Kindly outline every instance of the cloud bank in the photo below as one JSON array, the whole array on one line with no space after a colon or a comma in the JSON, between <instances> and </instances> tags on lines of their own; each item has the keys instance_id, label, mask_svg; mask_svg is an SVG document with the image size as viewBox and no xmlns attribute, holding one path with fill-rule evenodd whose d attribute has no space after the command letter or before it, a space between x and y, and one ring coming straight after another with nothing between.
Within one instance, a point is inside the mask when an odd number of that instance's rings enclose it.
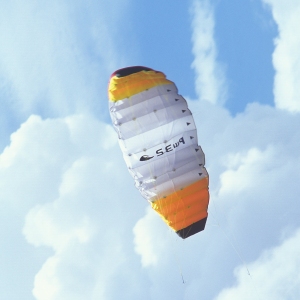
<instances>
[{"instance_id":1,"label":"cloud bank","mask_svg":"<svg viewBox=\"0 0 300 300\"><path fill-rule=\"evenodd\" d=\"M89 115L77 115L56 119L43 119L33 115L12 135L11 143L0 156L2 208L6 207L5 213L13 217L18 211L20 222L16 228L3 235L7 242L23 228L24 236L31 246L31 251L43 250L42 260L35 259L38 268L30 271L25 267L19 271L31 277L33 293L36 299L119 299L138 299L142 297L146 299L198 299L200 294L211 300L226 286L233 286L237 277L244 292L244 286L251 286L251 280L244 266L240 266L238 274L231 271L242 263L227 238L235 245L247 264L254 282L258 280L272 259L273 251L266 251L261 260L262 249L284 248L291 236L298 236L299 221L297 196L299 192L299 133L291 129L299 127L299 118L286 112L258 104L250 105L246 111L236 117L231 117L226 110L204 102L193 101L189 103L192 111L199 112L196 122L199 129L199 139L206 154L206 162L210 177L211 200L208 223L205 231L184 241L178 239L151 209L145 212L147 206L135 188L125 166L111 126L103 124ZM27 246L24 242L15 253L6 253L7 260L13 261ZM298 262L298 254L292 250L289 254L290 264ZM270 289L279 282L275 280L270 282ZM217 297L226 297L227 289ZM292 295L298 290L290 289ZM29 259L29 253L22 258Z\"/></svg>"}]
</instances>

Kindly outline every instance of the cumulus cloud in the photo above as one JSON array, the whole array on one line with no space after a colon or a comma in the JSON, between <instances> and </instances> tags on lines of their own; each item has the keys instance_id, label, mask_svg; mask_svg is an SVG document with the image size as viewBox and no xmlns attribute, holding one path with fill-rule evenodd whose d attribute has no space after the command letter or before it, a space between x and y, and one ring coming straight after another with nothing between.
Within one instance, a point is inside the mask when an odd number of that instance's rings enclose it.
<instances>
[{"instance_id":1,"label":"cumulus cloud","mask_svg":"<svg viewBox=\"0 0 300 300\"><path fill-rule=\"evenodd\" d=\"M116 138L112 127L99 122L89 115L76 115L58 119L42 119L37 116L32 116L12 135L11 143L0 156L1 198L2 214L9 215L10 222L14 223L14 216L18 211L18 226L5 233L4 226L2 242L6 243L22 229L27 242L36 247L51 248L52 256L47 249L44 256L49 255L39 268L23 270L20 265L18 270L32 280L32 284L27 285L25 295L33 286L33 293L36 299L96 299L108 297L116 292L114 287L117 282L115 278L127 283L128 299L141 291L134 288L128 280L137 276L128 267L135 264L133 258L135 254L132 245L132 230L134 223L142 213L143 201L139 202L133 207L138 195L131 181L122 158L121 152L116 146ZM17 252L5 252L6 261L16 261L16 257L27 248L26 244L21 244ZM20 291L16 290L4 295L6 297L16 297ZM1 277L4 282L7 278L7 273L2 273ZM21 259L28 260L30 255L23 254ZM120 191L126 191L126 197L120 197Z\"/></svg>"},{"instance_id":2,"label":"cumulus cloud","mask_svg":"<svg viewBox=\"0 0 300 300\"><path fill-rule=\"evenodd\" d=\"M133 230L135 238L134 240L135 244L135 250L141 257L141 262L143 267L153 266L155 267L159 264L159 260L162 258L162 254L166 247L166 233L163 222L159 222L158 215L154 214L152 210L149 208L145 216L137 222Z\"/></svg>"},{"instance_id":3,"label":"cumulus cloud","mask_svg":"<svg viewBox=\"0 0 300 300\"><path fill-rule=\"evenodd\" d=\"M199 141L206 155L206 163L210 176L211 201L206 231L181 241L151 209L144 210L147 205L134 187L116 142L117 138L111 126L104 124L85 114L53 119L44 119L33 115L12 135L10 144L0 156L1 196L2 214L9 214L12 221L15 211L19 212L19 223L14 229L4 235L6 243L23 228L24 237L31 246L29 253L42 249L44 253L40 259L32 259L29 254L22 256L34 263L35 268L20 269L32 280L25 288L32 290L36 299L120 299L121 286L123 299L167 299L199 299L200 294L211 300L226 286L232 286L236 280L232 271L241 262L230 243L234 244L247 264L258 259L262 254L262 249L272 248L300 226L297 212L300 176L299 133L300 120L298 116L275 108L255 104L249 105L245 112L234 117L230 116L227 110L204 101L189 101L199 131ZM14 261L18 253L6 252L7 261ZM257 278L251 263L249 267L253 279ZM27 249L28 244L23 243L18 250ZM270 252L265 253L266 260L271 259ZM248 277L245 267L239 270ZM7 209L8 204L15 209ZM290 256L291 261L298 258Z\"/></svg>"},{"instance_id":4,"label":"cumulus cloud","mask_svg":"<svg viewBox=\"0 0 300 300\"><path fill-rule=\"evenodd\" d=\"M195 85L197 94L200 99L208 101L215 104L223 104L227 98L227 89L224 65L217 60L217 46L214 37L214 30L215 24L213 8L209 0L194 0L191 8L191 12L193 17L192 26L193 32L192 36L194 60L191 67L195 70L196 77L195 80Z\"/></svg>"},{"instance_id":5,"label":"cumulus cloud","mask_svg":"<svg viewBox=\"0 0 300 300\"><path fill-rule=\"evenodd\" d=\"M198 129L199 141L206 155L206 164L210 177L210 189L211 197L208 222L204 232L186 240L177 246L181 254L179 262L184 266L182 274L185 279L185 286L183 292L176 291L185 299L199 299L199 295L204 295L208 299L213 299L225 285L235 284L232 271L241 260L247 263L240 268L240 273L251 282L246 265L261 256L262 250L276 245L283 234L294 230L300 227L299 218L297 211L297 196L300 191L298 184L300 178L297 170L300 166L299 147L299 133L293 129L300 127L300 117L271 107L254 104L248 105L245 112L234 117L230 116L225 109L212 105L205 101L190 101L189 105L194 114ZM167 264L167 269L176 266L174 260L174 246L171 241L166 244L160 242L161 238L151 219L150 211L146 216L138 222L135 228L136 251L141 255L141 263L148 269L150 274L154 273L153 265L157 268L153 277L157 279L160 264ZM161 300L158 291L163 292L157 284L153 283L156 297ZM256 273L249 267L252 277L256 279ZM177 281L180 274L177 268ZM297 256L290 259L297 261Z\"/></svg>"},{"instance_id":6,"label":"cumulus cloud","mask_svg":"<svg viewBox=\"0 0 300 300\"><path fill-rule=\"evenodd\" d=\"M271 8L273 17L278 27L278 36L275 40L275 49L273 55L273 64L276 72L274 84L274 91L275 103L278 108L288 110L292 112L300 112L300 94L299 90L300 82L300 60L299 56L300 40L299 36L296 32L300 25L300 3L295 0L290 0L286 1L282 0L261 0Z\"/></svg>"},{"instance_id":7,"label":"cumulus cloud","mask_svg":"<svg viewBox=\"0 0 300 300\"><path fill-rule=\"evenodd\" d=\"M271 300L290 299L299 299L300 295L300 277L299 273L300 261L299 255L300 247L300 230L298 229L294 234L286 239L278 246L267 250L255 261L248 266L251 270L252 278L249 279L243 270L243 267L240 267L235 270L235 275L237 279L237 284L230 288L225 289L214 299L217 300L253 299L254 296L257 299Z\"/></svg>"}]
</instances>

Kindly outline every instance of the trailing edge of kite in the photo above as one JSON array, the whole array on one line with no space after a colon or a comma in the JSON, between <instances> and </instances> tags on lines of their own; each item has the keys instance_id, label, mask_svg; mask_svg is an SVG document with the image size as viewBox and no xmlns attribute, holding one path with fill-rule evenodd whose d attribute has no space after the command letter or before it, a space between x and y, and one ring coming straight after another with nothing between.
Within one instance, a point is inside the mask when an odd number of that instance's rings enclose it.
<instances>
[{"instance_id":1,"label":"trailing edge of kite","mask_svg":"<svg viewBox=\"0 0 300 300\"><path fill-rule=\"evenodd\" d=\"M204 166L205 161L204 154L198 143L196 126L192 115L184 98L178 94L177 88L173 82L168 80L163 73L146 67L134 66L117 70L111 75L108 92L110 113L114 127L118 134L120 147L129 171L135 181L136 186L144 198L148 200L152 207L173 230L183 239L204 230L207 218L207 211L209 199L208 182L208 174Z\"/></svg>"}]
</instances>

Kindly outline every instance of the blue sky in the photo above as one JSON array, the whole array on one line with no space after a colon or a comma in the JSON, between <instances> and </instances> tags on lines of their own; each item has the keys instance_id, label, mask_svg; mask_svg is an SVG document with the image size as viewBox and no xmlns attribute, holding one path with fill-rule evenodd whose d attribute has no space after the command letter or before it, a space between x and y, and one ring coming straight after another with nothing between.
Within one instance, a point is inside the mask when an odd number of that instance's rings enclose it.
<instances>
[{"instance_id":1,"label":"blue sky","mask_svg":"<svg viewBox=\"0 0 300 300\"><path fill-rule=\"evenodd\" d=\"M224 1L212 1L211 4L214 10L215 20L215 26L214 35L218 52L218 60L225 65L229 88L229 95L225 106L234 114L243 111L248 102L258 102L272 105L273 101L272 88L274 72L272 62L273 40L277 33L276 24L273 20L269 9L263 5L261 1L249 1L243 2L235 0L228 3ZM192 11L187 3L177 1L173 3L165 2L154 5L148 1L139 1L133 8L129 15L130 24L134 29L135 43L139 51L139 56L132 58L132 64L139 62L157 69L163 67L166 73L171 75L182 93L192 98L196 97L194 82L195 75L191 66L194 58L191 49L192 45L191 34Z\"/></svg>"},{"instance_id":2,"label":"blue sky","mask_svg":"<svg viewBox=\"0 0 300 300\"><path fill-rule=\"evenodd\" d=\"M273 83L274 69L272 65L272 55L274 44L273 40L277 33L277 28L268 9L263 5L261 1L243 1L230 1L230 4L225 1L220 1L216 7L215 11L216 21L216 28L215 35L218 46L220 61L226 64L227 77L229 81L230 94L226 106L232 113L241 112L245 109L246 104L250 102L257 102L272 105L273 101L272 87Z\"/></svg>"},{"instance_id":3,"label":"blue sky","mask_svg":"<svg viewBox=\"0 0 300 300\"><path fill-rule=\"evenodd\" d=\"M110 4L95 0L85 1L79 0L29 1L13 0L8 3L0 1L0 229L1 246L0 267L0 298L32 300L121 299L183 299L187 300L300 299L299 257L300 245L299 191L300 146L299 55L300 39L296 33L300 23L300 4L296 0L168 1L144 1L116 0ZM209 217L205 231L183 241L170 231L136 190L124 163L108 113L107 86L110 74L115 70L130 65L144 65L164 72L178 87L181 94L187 99L198 129L198 140L206 155L206 166L210 176L210 196Z\"/></svg>"}]
</instances>

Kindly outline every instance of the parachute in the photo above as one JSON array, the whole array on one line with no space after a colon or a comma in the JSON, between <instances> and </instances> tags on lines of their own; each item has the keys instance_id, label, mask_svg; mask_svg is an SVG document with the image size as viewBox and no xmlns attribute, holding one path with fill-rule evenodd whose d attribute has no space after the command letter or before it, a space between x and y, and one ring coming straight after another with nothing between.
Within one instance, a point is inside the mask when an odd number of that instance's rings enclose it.
<instances>
[{"instance_id":1,"label":"parachute","mask_svg":"<svg viewBox=\"0 0 300 300\"><path fill-rule=\"evenodd\" d=\"M198 143L196 126L192 114L188 108L186 100L179 94L177 88L173 82L167 79L164 73L146 67L134 66L117 70L111 76L108 89L110 113L115 130L118 134L120 147L129 172L135 181L135 185L144 198L148 200L152 207L173 230L183 239L204 230L208 214L207 210L209 201L208 180L208 174L204 166L205 161L204 154Z\"/></svg>"}]
</instances>

